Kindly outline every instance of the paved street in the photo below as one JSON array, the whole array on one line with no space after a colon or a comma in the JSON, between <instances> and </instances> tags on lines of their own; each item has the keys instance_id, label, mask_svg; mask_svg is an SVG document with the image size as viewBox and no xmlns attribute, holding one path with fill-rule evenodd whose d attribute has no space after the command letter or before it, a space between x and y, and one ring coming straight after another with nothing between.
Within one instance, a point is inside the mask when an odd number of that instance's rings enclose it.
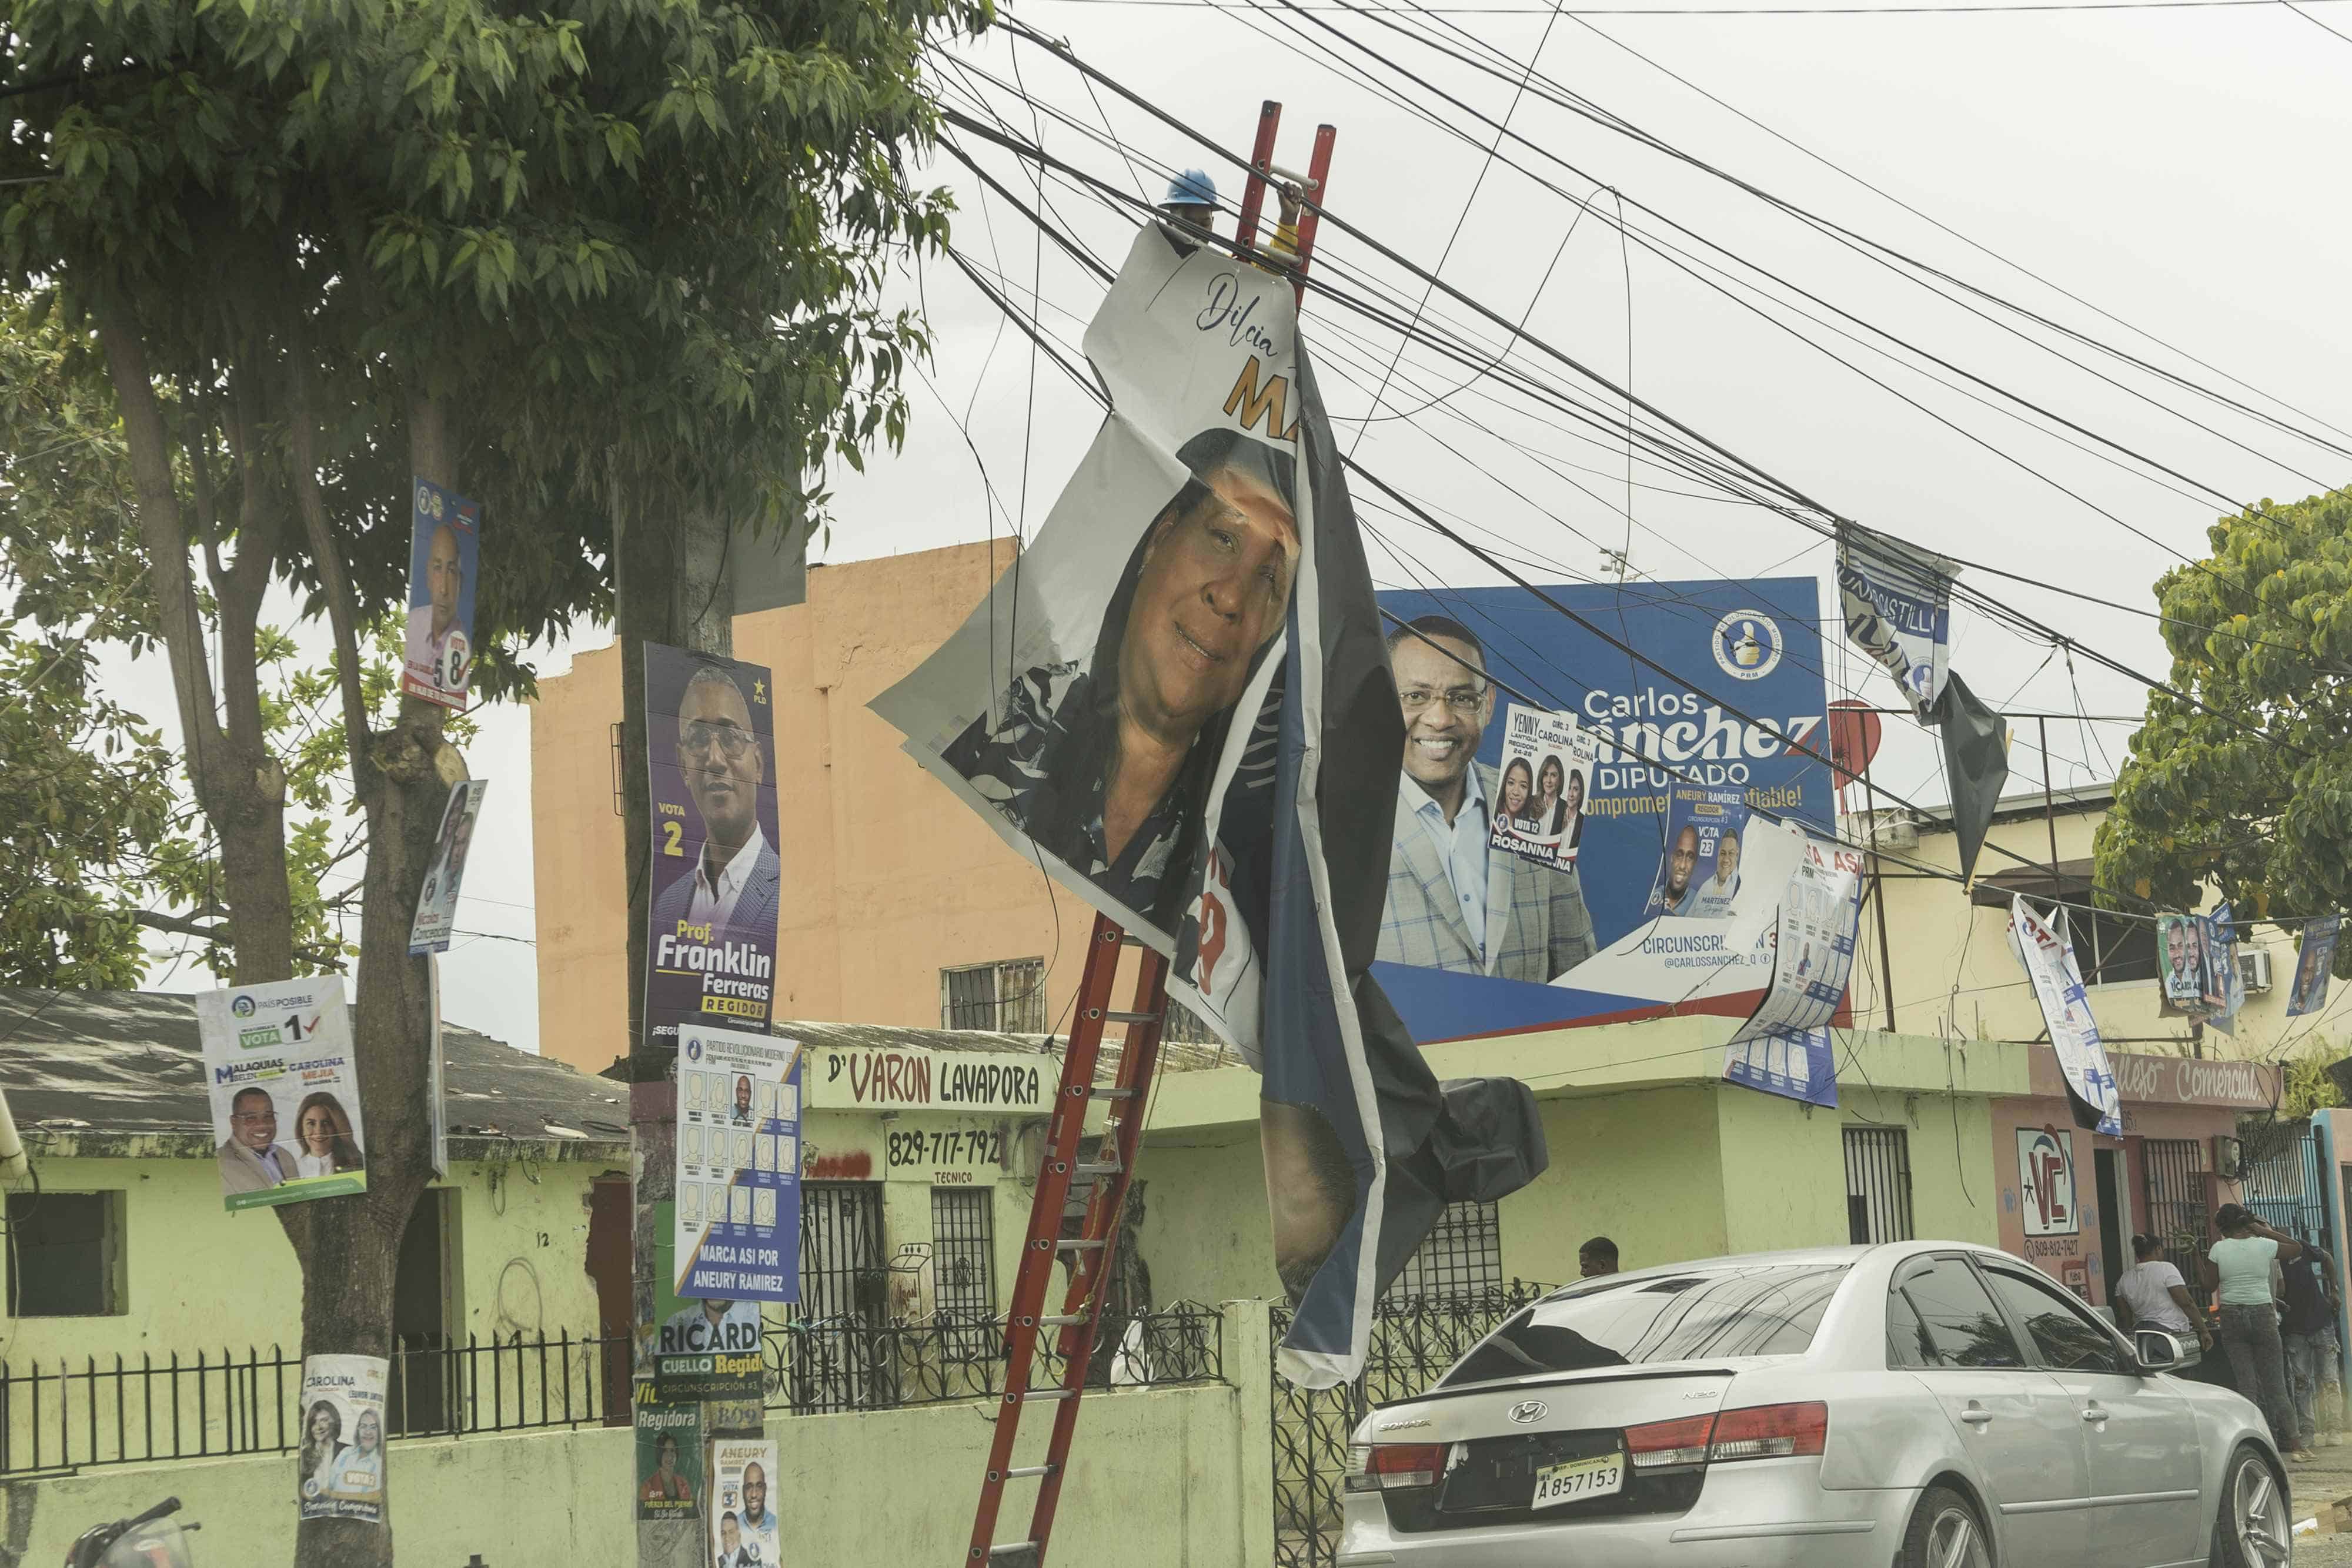
<instances>
[{"instance_id":1,"label":"paved street","mask_svg":"<svg viewBox=\"0 0 2352 1568\"><path fill-rule=\"evenodd\" d=\"M2320 1464L2292 1468L2295 1521L2310 1518L2336 1500L2352 1498L2352 1442L2319 1449ZM2299 1568L2352 1568L2352 1534L2298 1537L2293 1560Z\"/></svg>"}]
</instances>

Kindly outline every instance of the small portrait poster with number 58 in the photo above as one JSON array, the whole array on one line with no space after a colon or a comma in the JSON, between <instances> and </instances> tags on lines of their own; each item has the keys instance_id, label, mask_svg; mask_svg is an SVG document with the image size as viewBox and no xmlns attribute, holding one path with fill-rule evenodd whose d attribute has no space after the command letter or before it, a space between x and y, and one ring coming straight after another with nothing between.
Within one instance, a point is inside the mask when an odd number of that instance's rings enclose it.
<instances>
[{"instance_id":1,"label":"small portrait poster with number 58","mask_svg":"<svg viewBox=\"0 0 2352 1568\"><path fill-rule=\"evenodd\" d=\"M420 477L412 481L413 518L411 570L401 689L404 694L450 708L465 708L473 664L475 612L478 581L480 507L477 504Z\"/></svg>"}]
</instances>

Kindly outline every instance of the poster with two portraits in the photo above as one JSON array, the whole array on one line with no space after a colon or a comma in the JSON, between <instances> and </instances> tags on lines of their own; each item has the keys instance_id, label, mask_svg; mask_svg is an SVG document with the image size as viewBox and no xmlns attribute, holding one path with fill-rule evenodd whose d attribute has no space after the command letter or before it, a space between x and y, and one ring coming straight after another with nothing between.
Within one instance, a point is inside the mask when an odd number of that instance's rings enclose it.
<instances>
[{"instance_id":1,"label":"poster with two portraits","mask_svg":"<svg viewBox=\"0 0 2352 1568\"><path fill-rule=\"evenodd\" d=\"M234 1211L366 1191L365 1138L356 1057L341 976L329 975L201 993L194 1002L225 1207Z\"/></svg>"},{"instance_id":2,"label":"poster with two portraits","mask_svg":"<svg viewBox=\"0 0 2352 1568\"><path fill-rule=\"evenodd\" d=\"M1369 570L1309 360L1299 344L1290 283L1150 225L1141 230L1084 340L1112 407L1033 543L941 649L872 706L905 735L909 754L1050 874L1171 959L1170 992L1223 1032L1263 1074L1261 1113L1277 1271L1298 1305L1277 1361L1286 1376L1314 1387L1344 1383L1361 1366L1375 1299L1449 1200L1503 1196L1542 1168L1541 1136L1524 1087L1492 1080L1441 1089L1369 970L1379 937L1404 733ZM1464 1114L1488 1112L1485 1135L1465 1132Z\"/></svg>"}]
</instances>

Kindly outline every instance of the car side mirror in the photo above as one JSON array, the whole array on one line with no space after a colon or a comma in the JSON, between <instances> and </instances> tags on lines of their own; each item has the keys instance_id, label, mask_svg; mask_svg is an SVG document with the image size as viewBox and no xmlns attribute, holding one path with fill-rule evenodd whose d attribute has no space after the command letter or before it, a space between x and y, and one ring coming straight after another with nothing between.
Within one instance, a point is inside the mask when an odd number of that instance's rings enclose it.
<instances>
[{"instance_id":1,"label":"car side mirror","mask_svg":"<svg viewBox=\"0 0 2352 1568\"><path fill-rule=\"evenodd\" d=\"M2142 1372L2153 1373L2167 1371L2179 1366L2186 1355L2180 1341L2168 1331L2143 1327L2135 1332L2135 1346L2137 1364Z\"/></svg>"}]
</instances>

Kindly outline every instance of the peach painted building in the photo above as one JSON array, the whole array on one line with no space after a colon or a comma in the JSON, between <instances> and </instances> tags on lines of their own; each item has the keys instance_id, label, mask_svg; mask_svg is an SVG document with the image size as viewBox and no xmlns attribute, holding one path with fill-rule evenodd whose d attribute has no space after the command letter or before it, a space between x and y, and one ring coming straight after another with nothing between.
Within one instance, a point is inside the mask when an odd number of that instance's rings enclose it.
<instances>
[{"instance_id":1,"label":"peach painted building","mask_svg":"<svg viewBox=\"0 0 2352 1568\"><path fill-rule=\"evenodd\" d=\"M1045 1032L1076 989L1092 912L1057 889L900 750L900 737L866 705L933 651L984 596L1013 547L978 543L808 570L805 601L737 617L734 656L773 671L782 887L775 1017L938 1028L944 1025ZM621 652L617 645L576 656L571 673L542 681L531 721L532 799L541 1051L593 1072L626 1052L626 921L614 730L621 716Z\"/></svg>"}]
</instances>

